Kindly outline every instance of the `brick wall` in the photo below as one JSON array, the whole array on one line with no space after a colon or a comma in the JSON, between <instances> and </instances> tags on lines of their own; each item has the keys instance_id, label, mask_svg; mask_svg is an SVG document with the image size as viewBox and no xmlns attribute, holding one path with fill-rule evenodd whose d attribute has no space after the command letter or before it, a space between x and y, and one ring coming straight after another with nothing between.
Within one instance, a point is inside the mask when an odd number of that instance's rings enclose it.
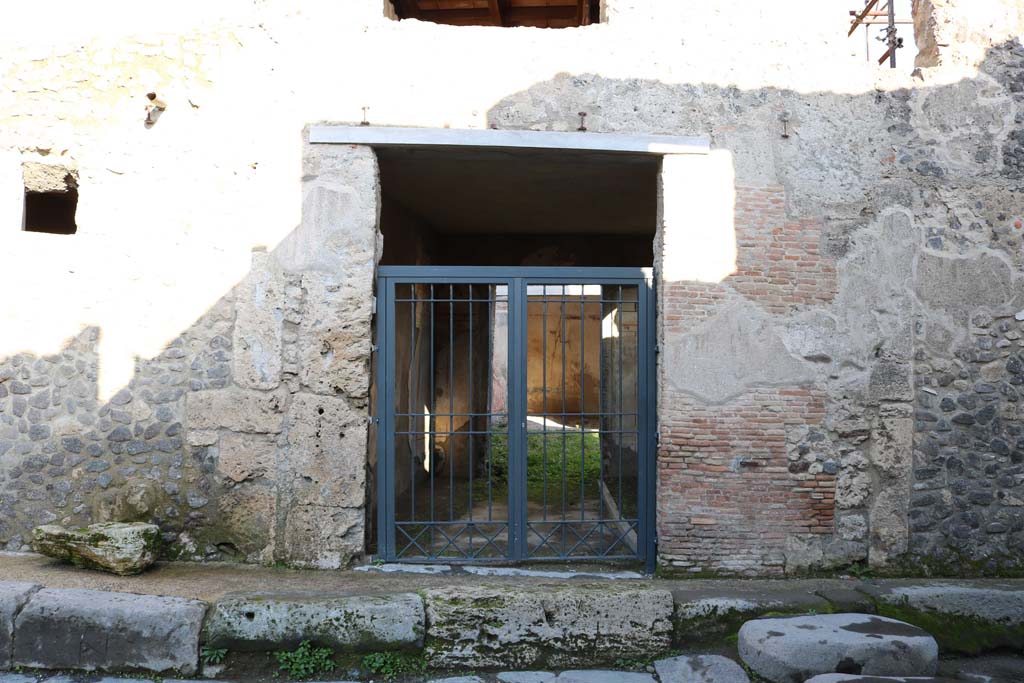
<instances>
[{"instance_id":1,"label":"brick wall","mask_svg":"<svg viewBox=\"0 0 1024 683\"><path fill-rule=\"evenodd\" d=\"M661 411L658 489L659 550L663 561L688 570L763 574L782 572L786 539L791 534L832 533L836 476L823 472L791 471L787 445L788 428L819 424L825 416L825 395L818 389L762 387L721 405L702 406L696 399L680 394L666 394Z\"/></svg>"},{"instance_id":2,"label":"brick wall","mask_svg":"<svg viewBox=\"0 0 1024 683\"><path fill-rule=\"evenodd\" d=\"M737 271L726 281L739 293L774 314L786 313L796 307L829 303L834 296L836 287L835 264L822 258L820 251L822 224L817 220L790 221L786 218L784 190L777 186L764 187L737 187L735 221L737 244Z\"/></svg>"},{"instance_id":3,"label":"brick wall","mask_svg":"<svg viewBox=\"0 0 1024 683\"><path fill-rule=\"evenodd\" d=\"M725 402L709 404L662 381L659 416L657 516L660 560L684 571L742 574L780 574L784 571L787 539L794 535L832 534L834 528L836 472L808 466L794 451L800 434L823 423L827 396L822 388L810 386L753 386ZM661 282L659 315L663 343L666 347L713 316L723 303L741 296L774 316L829 303L836 292L835 264L820 254L821 225L820 221L786 221L784 191L779 187L737 187L734 217L737 247L736 272L719 283L685 281Z\"/></svg>"}]
</instances>

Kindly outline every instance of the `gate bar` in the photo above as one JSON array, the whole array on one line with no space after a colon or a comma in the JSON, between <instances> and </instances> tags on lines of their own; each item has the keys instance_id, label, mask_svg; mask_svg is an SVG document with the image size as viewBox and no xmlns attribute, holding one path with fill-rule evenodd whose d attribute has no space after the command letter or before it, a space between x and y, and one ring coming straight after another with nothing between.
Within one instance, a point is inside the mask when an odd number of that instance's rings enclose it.
<instances>
[{"instance_id":1,"label":"gate bar","mask_svg":"<svg viewBox=\"0 0 1024 683\"><path fill-rule=\"evenodd\" d=\"M395 345L389 341L398 328L395 311L399 284L429 284L432 291L428 304L434 310L437 297L433 292L440 280L449 285L449 332L449 384L453 385L454 360L453 325L454 287L459 283L504 285L508 287L508 364L523 371L510 373L508 382L509 506L507 523L509 543L504 560L513 562L534 559L616 560L614 556L576 556L566 559L566 538L562 541L561 558L531 558L528 534L530 522L525 514L528 490L526 457L510 457L528 452L528 434L526 430L529 286L553 284L563 286L563 293L559 300L564 311L568 302L565 286L594 284L594 280L619 289L619 317L622 321L623 286L637 287L636 308L639 320L636 332L638 345L636 395L638 420L635 428L638 461L642 465L638 473L637 546L634 555L646 560L648 571L652 571L656 562L654 505L656 430L654 373L655 295L652 269L646 268L597 268L525 267L521 268L392 266L379 268L378 294L383 300L382 315L376 320L380 352L377 357L378 376L385 384L378 389L378 511L385 523L378 525L379 553L387 559L405 560L397 557L394 484L396 417L401 415L395 409L396 368ZM585 335L586 299L581 293L581 340ZM434 341L436 320L431 309L431 347ZM435 525L444 523L434 519L432 503L430 529L432 538ZM581 506L585 505L585 482L581 479ZM620 422L625 415L621 408L623 388L619 386ZM566 533L565 504L563 499L562 532ZM581 458L586 462L586 441L583 437ZM472 308L475 300L471 291L466 303ZM410 312L411 322L415 324L416 311L414 306ZM573 551L589 537L588 533L573 547ZM467 438L472 439L476 429L471 425ZM567 452L563 444L562 455L564 469ZM464 560L488 561L471 555ZM449 404L449 420L454 416L454 407ZM581 420L587 414L586 407L581 405ZM602 526L606 521L602 513L597 523ZM599 406L597 414L603 416L606 408ZM563 378L562 397L564 402L566 387ZM407 434L416 431L410 422ZM622 449L622 425L618 445ZM455 523L450 510L448 524ZM617 373L623 371L621 358ZM620 464L619 475L621 487L622 469ZM418 297L410 293L411 302ZM581 347L581 364L585 354ZM618 353L622 354L620 337ZM563 488L567 480L563 472Z\"/></svg>"}]
</instances>

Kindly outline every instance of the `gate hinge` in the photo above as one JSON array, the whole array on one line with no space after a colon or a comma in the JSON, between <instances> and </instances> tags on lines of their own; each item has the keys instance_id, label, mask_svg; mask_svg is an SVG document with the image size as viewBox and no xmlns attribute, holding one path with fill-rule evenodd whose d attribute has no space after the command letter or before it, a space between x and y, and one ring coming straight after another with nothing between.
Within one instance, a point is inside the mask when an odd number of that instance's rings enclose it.
<instances>
[{"instance_id":1,"label":"gate hinge","mask_svg":"<svg viewBox=\"0 0 1024 683\"><path fill-rule=\"evenodd\" d=\"M375 344L371 344L371 353L377 353L379 349L379 345Z\"/></svg>"},{"instance_id":2,"label":"gate hinge","mask_svg":"<svg viewBox=\"0 0 1024 683\"><path fill-rule=\"evenodd\" d=\"M379 417L375 416L368 416L368 422L371 424L375 425L379 425L381 421Z\"/></svg>"},{"instance_id":3,"label":"gate hinge","mask_svg":"<svg viewBox=\"0 0 1024 683\"><path fill-rule=\"evenodd\" d=\"M377 312L377 298L375 295L371 296L371 313L375 315Z\"/></svg>"}]
</instances>

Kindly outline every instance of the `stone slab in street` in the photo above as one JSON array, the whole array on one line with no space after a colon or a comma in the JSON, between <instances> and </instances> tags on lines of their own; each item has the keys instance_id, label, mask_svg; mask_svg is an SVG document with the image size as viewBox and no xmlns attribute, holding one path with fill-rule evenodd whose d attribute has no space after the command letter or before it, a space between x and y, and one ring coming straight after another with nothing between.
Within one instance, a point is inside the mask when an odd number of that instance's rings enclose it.
<instances>
[{"instance_id":1,"label":"stone slab in street","mask_svg":"<svg viewBox=\"0 0 1024 683\"><path fill-rule=\"evenodd\" d=\"M1015 656L1007 653L1002 654L960 658L943 658L939 664L938 675L957 678L972 683L1019 683L1024 680L1024 657L1020 654Z\"/></svg>"},{"instance_id":2,"label":"stone slab in street","mask_svg":"<svg viewBox=\"0 0 1024 683\"><path fill-rule=\"evenodd\" d=\"M217 602L212 608L204 630L204 642L211 646L246 652L291 649L307 639L321 646L350 651L374 651L418 648L422 646L424 634L424 611L422 599L414 593L401 593L387 596L337 596L333 597L272 595L232 596Z\"/></svg>"},{"instance_id":3,"label":"stone slab in street","mask_svg":"<svg viewBox=\"0 0 1024 683\"><path fill-rule=\"evenodd\" d=\"M853 674L833 674L821 674L808 680L804 683L964 683L963 681L949 678L923 677L896 677Z\"/></svg>"},{"instance_id":4,"label":"stone slab in street","mask_svg":"<svg viewBox=\"0 0 1024 683\"><path fill-rule=\"evenodd\" d=\"M879 616L847 613L779 618L756 619L745 623L739 631L739 653L744 662L756 673L774 683L801 683L818 674L839 672L881 676L934 675L937 665L938 647L934 638L924 631L912 625Z\"/></svg>"},{"instance_id":5,"label":"stone slab in street","mask_svg":"<svg viewBox=\"0 0 1024 683\"><path fill-rule=\"evenodd\" d=\"M608 670L573 670L563 672L555 679L555 683L656 683L655 679L651 674Z\"/></svg>"},{"instance_id":6,"label":"stone slab in street","mask_svg":"<svg viewBox=\"0 0 1024 683\"><path fill-rule=\"evenodd\" d=\"M749 678L740 665L731 659L716 655L697 655L693 656L681 656L654 661L654 666L661 683L749 683Z\"/></svg>"},{"instance_id":7,"label":"stone slab in street","mask_svg":"<svg viewBox=\"0 0 1024 683\"><path fill-rule=\"evenodd\" d=\"M524 671L520 672L504 672L497 674L497 680L501 683L551 683L556 680L556 674L550 672L534 671Z\"/></svg>"},{"instance_id":8,"label":"stone slab in street","mask_svg":"<svg viewBox=\"0 0 1024 683\"><path fill-rule=\"evenodd\" d=\"M14 626L14 618L24 606L32 593L39 589L38 585L28 582L0 582L0 669L10 668L11 663Z\"/></svg>"},{"instance_id":9,"label":"stone slab in street","mask_svg":"<svg viewBox=\"0 0 1024 683\"><path fill-rule=\"evenodd\" d=\"M13 666L47 669L105 670L112 671L133 669L157 672L175 672L186 675L195 674L199 652L199 637L206 604L192 600L87 590L63 590L44 589L33 594L15 621Z\"/></svg>"}]
</instances>

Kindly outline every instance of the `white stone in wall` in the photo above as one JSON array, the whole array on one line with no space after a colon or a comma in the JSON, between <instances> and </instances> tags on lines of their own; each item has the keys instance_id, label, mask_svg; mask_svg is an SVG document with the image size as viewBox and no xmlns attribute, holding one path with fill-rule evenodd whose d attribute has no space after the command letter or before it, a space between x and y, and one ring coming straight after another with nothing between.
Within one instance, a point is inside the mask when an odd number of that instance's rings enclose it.
<instances>
[{"instance_id":1,"label":"white stone in wall","mask_svg":"<svg viewBox=\"0 0 1024 683\"><path fill-rule=\"evenodd\" d=\"M232 432L224 435L219 442L217 468L218 473L236 483L257 478L274 477L277 446L275 438L269 435L236 433Z\"/></svg>"},{"instance_id":2,"label":"white stone in wall","mask_svg":"<svg viewBox=\"0 0 1024 683\"><path fill-rule=\"evenodd\" d=\"M284 315L284 280L274 259L263 250L254 250L251 271L238 287L236 298L236 316L233 339L233 373L235 383L245 388L260 389L273 389L279 385L282 366L282 323Z\"/></svg>"},{"instance_id":3,"label":"white stone in wall","mask_svg":"<svg viewBox=\"0 0 1024 683\"><path fill-rule=\"evenodd\" d=\"M186 427L191 430L213 430L223 428L241 432L264 433L276 433L281 431L283 415L280 411L281 397L276 394L245 390L233 388L188 393L186 400Z\"/></svg>"},{"instance_id":4,"label":"white stone in wall","mask_svg":"<svg viewBox=\"0 0 1024 683\"><path fill-rule=\"evenodd\" d=\"M363 551L364 506L365 501L367 424L364 416L350 406L345 399L309 394L295 394L288 411L288 457L282 461L282 498L287 501L288 509L284 532L285 551L290 562L303 566L334 568L347 564L350 559Z\"/></svg>"}]
</instances>

